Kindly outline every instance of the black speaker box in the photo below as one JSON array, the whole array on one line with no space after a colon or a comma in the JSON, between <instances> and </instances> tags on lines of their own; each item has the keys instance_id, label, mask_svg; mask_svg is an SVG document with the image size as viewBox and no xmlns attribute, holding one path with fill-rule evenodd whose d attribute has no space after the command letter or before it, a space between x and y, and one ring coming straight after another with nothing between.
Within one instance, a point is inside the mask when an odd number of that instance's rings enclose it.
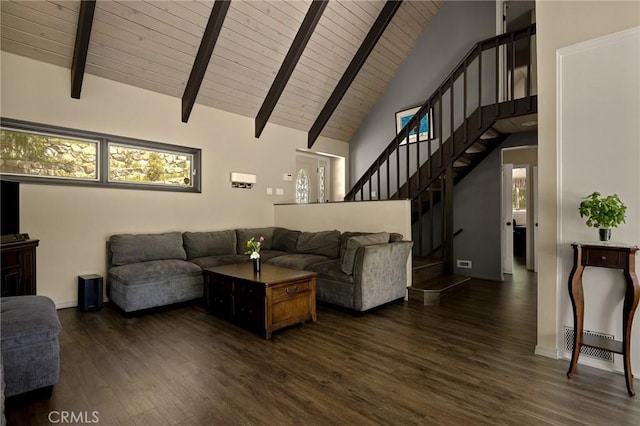
<instances>
[{"instance_id":1,"label":"black speaker box","mask_svg":"<svg viewBox=\"0 0 640 426\"><path fill-rule=\"evenodd\" d=\"M103 299L103 276L93 274L91 275L78 276L78 308L83 311L94 311L99 309L102 307Z\"/></svg>"}]
</instances>

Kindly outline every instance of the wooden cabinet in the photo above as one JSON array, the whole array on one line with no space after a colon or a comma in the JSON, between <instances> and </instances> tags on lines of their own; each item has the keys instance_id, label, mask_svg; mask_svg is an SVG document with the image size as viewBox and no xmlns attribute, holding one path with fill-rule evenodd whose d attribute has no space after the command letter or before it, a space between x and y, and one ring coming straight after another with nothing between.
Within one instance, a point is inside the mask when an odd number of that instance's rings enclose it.
<instances>
[{"instance_id":1,"label":"wooden cabinet","mask_svg":"<svg viewBox=\"0 0 640 426\"><path fill-rule=\"evenodd\" d=\"M575 330L575 338L570 365L567 375L570 379L576 372L578 360L582 346L588 346L623 355L625 378L628 394L634 397L635 393L633 386L633 375L631 369L631 330L635 311L640 301L640 287L635 271L635 258L638 248L637 246L624 245L607 243L573 243L574 255L574 264L569 278L568 289L572 304ZM616 269L622 270L625 279L626 287L622 316L623 336L622 340L612 340L583 334L584 316L584 296L582 282L583 273L586 266Z\"/></svg>"},{"instance_id":2,"label":"wooden cabinet","mask_svg":"<svg viewBox=\"0 0 640 426\"><path fill-rule=\"evenodd\" d=\"M316 321L316 297L315 293L316 277L315 273L267 265L263 265L261 272L257 274L253 272L252 265L248 263L210 268L204 268L205 300L208 310L248 328L264 332L268 340L275 330L308 320Z\"/></svg>"},{"instance_id":3,"label":"wooden cabinet","mask_svg":"<svg viewBox=\"0 0 640 426\"><path fill-rule=\"evenodd\" d=\"M24 295L36 295L36 248L39 244L39 240L27 240L0 244L1 268L1 297Z\"/></svg>"}]
</instances>

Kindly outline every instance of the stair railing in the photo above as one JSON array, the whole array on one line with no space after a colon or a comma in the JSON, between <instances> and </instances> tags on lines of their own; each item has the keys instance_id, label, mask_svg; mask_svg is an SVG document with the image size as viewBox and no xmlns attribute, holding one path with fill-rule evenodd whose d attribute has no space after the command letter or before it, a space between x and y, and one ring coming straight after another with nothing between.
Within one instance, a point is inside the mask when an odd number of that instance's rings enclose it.
<instances>
[{"instance_id":1,"label":"stair railing","mask_svg":"<svg viewBox=\"0 0 640 426\"><path fill-rule=\"evenodd\" d=\"M381 153L346 195L345 201L413 198L423 191L428 184L422 175L425 171L430 182L443 173L446 166L456 160L455 143L447 143L452 137L456 128L462 126L461 141L468 141L472 127L479 129L483 126L483 106L493 103L497 118L500 104L507 101L514 112L516 96L515 76L517 52L526 49L526 73L524 96L531 107L532 87L532 39L535 34L535 24L526 28L487 39L476 43L467 54ZM501 94L500 81L500 68L505 68L508 86ZM509 63L501 67L502 46L506 47L506 55ZM414 185L404 185L412 176L412 170L416 173ZM490 49L493 53L493 63L484 59ZM426 122L428 129L421 135L419 125ZM471 112L479 111L472 119ZM421 165L429 163L425 170ZM461 90L461 97L456 93ZM469 80L474 77L472 85ZM427 152L421 152L425 147Z\"/></svg>"},{"instance_id":2,"label":"stair railing","mask_svg":"<svg viewBox=\"0 0 640 426\"><path fill-rule=\"evenodd\" d=\"M387 146L345 196L345 201L396 199L411 199L414 213L414 232L417 236L414 250L421 254L434 252L435 245L440 244L449 271L453 270L453 186L455 182L454 162L493 125L496 119L516 113L516 100L524 99L526 110L533 111L533 83L535 76L532 71L535 29L535 24L526 28L487 39L476 43L442 83ZM516 70L526 68L523 87L516 86ZM501 88L502 74L507 82L506 87ZM439 212L435 207L439 203Z\"/></svg>"}]
</instances>

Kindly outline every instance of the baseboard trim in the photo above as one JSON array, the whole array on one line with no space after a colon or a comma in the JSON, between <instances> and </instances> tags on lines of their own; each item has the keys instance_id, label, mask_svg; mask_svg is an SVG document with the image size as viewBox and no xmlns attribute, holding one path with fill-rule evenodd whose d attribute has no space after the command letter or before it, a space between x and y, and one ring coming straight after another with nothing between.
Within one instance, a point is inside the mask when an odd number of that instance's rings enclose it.
<instances>
[{"instance_id":1,"label":"baseboard trim","mask_svg":"<svg viewBox=\"0 0 640 426\"><path fill-rule=\"evenodd\" d=\"M582 365L594 368L601 370L615 373L620 375L624 375L624 370L616 367L615 363L595 359L585 356L580 356L578 360L578 366ZM565 352L558 358L563 360L570 361L571 354Z\"/></svg>"},{"instance_id":2,"label":"baseboard trim","mask_svg":"<svg viewBox=\"0 0 640 426\"><path fill-rule=\"evenodd\" d=\"M71 308L77 307L77 301L71 301L69 302L65 302L55 303L56 309L58 310L62 309Z\"/></svg>"},{"instance_id":3,"label":"baseboard trim","mask_svg":"<svg viewBox=\"0 0 640 426\"><path fill-rule=\"evenodd\" d=\"M535 355L543 356L549 358L555 359L559 359L559 357L557 349L551 348L542 347L538 345L537 345L534 350Z\"/></svg>"}]
</instances>

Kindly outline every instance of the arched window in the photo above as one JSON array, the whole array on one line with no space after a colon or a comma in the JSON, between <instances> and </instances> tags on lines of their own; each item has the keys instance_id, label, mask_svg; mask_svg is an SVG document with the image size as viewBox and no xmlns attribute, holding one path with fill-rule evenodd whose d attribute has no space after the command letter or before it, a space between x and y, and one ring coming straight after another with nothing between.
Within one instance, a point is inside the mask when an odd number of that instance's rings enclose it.
<instances>
[{"instance_id":1,"label":"arched window","mask_svg":"<svg viewBox=\"0 0 640 426\"><path fill-rule=\"evenodd\" d=\"M297 175L296 182L296 203L309 203L309 177L308 172L304 169L300 169Z\"/></svg>"}]
</instances>

